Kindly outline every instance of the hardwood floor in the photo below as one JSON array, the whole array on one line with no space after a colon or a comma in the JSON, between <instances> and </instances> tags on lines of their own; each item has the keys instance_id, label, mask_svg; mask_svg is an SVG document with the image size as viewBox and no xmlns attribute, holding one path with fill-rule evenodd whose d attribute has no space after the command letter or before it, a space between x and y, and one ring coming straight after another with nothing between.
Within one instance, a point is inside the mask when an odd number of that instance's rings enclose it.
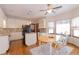
<instances>
[{"instance_id":1,"label":"hardwood floor","mask_svg":"<svg viewBox=\"0 0 79 59\"><path fill-rule=\"evenodd\" d=\"M36 45L35 45L28 47L23 44L22 40L15 40L17 41L13 41L10 43L10 47L9 50L7 54L12 55L31 55L30 49L34 47L36 47Z\"/></svg>"},{"instance_id":2,"label":"hardwood floor","mask_svg":"<svg viewBox=\"0 0 79 59\"><path fill-rule=\"evenodd\" d=\"M8 52L5 54L10 55L31 55L30 49L39 45L35 45L28 47L24 45L23 46L22 40L16 40L18 41L13 41L10 43L10 47ZM79 55L79 47L77 47L71 44L67 44L70 46L74 48L72 52L71 51L71 55Z\"/></svg>"},{"instance_id":3,"label":"hardwood floor","mask_svg":"<svg viewBox=\"0 0 79 59\"><path fill-rule=\"evenodd\" d=\"M67 44L71 47L74 48L72 52L71 51L71 55L79 55L79 47L76 46L71 44Z\"/></svg>"}]
</instances>

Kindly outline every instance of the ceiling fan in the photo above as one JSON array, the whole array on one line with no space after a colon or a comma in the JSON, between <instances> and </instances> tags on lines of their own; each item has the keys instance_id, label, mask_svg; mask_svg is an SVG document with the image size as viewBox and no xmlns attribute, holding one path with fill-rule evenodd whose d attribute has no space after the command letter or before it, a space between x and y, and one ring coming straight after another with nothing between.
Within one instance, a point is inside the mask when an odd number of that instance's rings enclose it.
<instances>
[{"instance_id":1,"label":"ceiling fan","mask_svg":"<svg viewBox=\"0 0 79 59\"><path fill-rule=\"evenodd\" d=\"M53 13L51 12L55 13L55 10L58 9L62 8L62 6L53 7L53 5L51 4L47 4L47 9L43 10L39 10L42 11L46 11L45 15L49 14L47 13Z\"/></svg>"}]
</instances>

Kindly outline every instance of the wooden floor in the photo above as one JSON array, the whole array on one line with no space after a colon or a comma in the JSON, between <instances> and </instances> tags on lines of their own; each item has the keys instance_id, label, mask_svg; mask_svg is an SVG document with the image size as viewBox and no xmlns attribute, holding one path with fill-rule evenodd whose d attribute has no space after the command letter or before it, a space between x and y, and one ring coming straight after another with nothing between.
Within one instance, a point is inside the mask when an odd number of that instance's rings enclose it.
<instances>
[{"instance_id":1,"label":"wooden floor","mask_svg":"<svg viewBox=\"0 0 79 59\"><path fill-rule=\"evenodd\" d=\"M24 45L23 46L22 40L15 40L17 41L13 41L10 43L10 47L7 53L5 54L10 55L31 55L30 49L35 47L39 45L35 45L28 47ZM74 48L72 52L71 51L71 55L79 55L79 48L71 44L67 44L70 46Z\"/></svg>"},{"instance_id":2,"label":"wooden floor","mask_svg":"<svg viewBox=\"0 0 79 59\"><path fill-rule=\"evenodd\" d=\"M72 50L71 55L79 55L79 47L76 46L71 44L69 44L67 45L73 48L73 52Z\"/></svg>"},{"instance_id":3,"label":"wooden floor","mask_svg":"<svg viewBox=\"0 0 79 59\"><path fill-rule=\"evenodd\" d=\"M12 55L31 55L30 49L37 46L34 45L29 47L28 47L23 44L22 40L15 40L17 41L13 41L10 43L10 47L7 54Z\"/></svg>"}]
</instances>

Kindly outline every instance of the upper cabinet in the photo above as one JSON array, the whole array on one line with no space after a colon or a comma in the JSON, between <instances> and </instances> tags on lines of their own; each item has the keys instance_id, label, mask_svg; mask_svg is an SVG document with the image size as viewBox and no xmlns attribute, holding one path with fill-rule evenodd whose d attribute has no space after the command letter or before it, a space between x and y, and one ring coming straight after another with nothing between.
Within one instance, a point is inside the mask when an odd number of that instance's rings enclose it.
<instances>
[{"instance_id":1,"label":"upper cabinet","mask_svg":"<svg viewBox=\"0 0 79 59\"><path fill-rule=\"evenodd\" d=\"M0 7L0 28L6 28L6 22L7 18L4 13L2 9Z\"/></svg>"},{"instance_id":2,"label":"upper cabinet","mask_svg":"<svg viewBox=\"0 0 79 59\"><path fill-rule=\"evenodd\" d=\"M3 10L0 8L0 28L22 28L22 25L26 25L28 22L26 20L22 19L13 18L9 17L7 18Z\"/></svg>"},{"instance_id":3,"label":"upper cabinet","mask_svg":"<svg viewBox=\"0 0 79 59\"><path fill-rule=\"evenodd\" d=\"M39 28L46 28L47 26L47 20L45 19L41 19L39 22Z\"/></svg>"},{"instance_id":4,"label":"upper cabinet","mask_svg":"<svg viewBox=\"0 0 79 59\"><path fill-rule=\"evenodd\" d=\"M12 18L8 18L7 21L7 28L22 28L22 25L26 25L27 23L27 21L23 19Z\"/></svg>"}]
</instances>

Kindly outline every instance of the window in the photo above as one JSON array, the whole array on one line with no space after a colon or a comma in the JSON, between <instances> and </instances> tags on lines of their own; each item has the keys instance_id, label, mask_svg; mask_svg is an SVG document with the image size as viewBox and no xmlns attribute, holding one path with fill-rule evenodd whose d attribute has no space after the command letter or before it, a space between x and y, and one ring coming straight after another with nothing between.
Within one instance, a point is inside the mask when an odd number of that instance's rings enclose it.
<instances>
[{"instance_id":1,"label":"window","mask_svg":"<svg viewBox=\"0 0 79 59\"><path fill-rule=\"evenodd\" d=\"M66 31L68 35L69 33L70 35L70 24L69 20L62 20L64 21L60 21L56 22L56 33L59 34L64 34Z\"/></svg>"},{"instance_id":2,"label":"window","mask_svg":"<svg viewBox=\"0 0 79 59\"><path fill-rule=\"evenodd\" d=\"M72 28L73 36L79 37L79 17L77 17L73 19L72 22Z\"/></svg>"},{"instance_id":3,"label":"window","mask_svg":"<svg viewBox=\"0 0 79 59\"><path fill-rule=\"evenodd\" d=\"M49 28L49 33L54 33L53 29Z\"/></svg>"},{"instance_id":4,"label":"window","mask_svg":"<svg viewBox=\"0 0 79 59\"><path fill-rule=\"evenodd\" d=\"M54 33L54 22L48 22L48 33Z\"/></svg>"},{"instance_id":5,"label":"window","mask_svg":"<svg viewBox=\"0 0 79 59\"><path fill-rule=\"evenodd\" d=\"M75 36L79 37L79 30L74 30L74 36Z\"/></svg>"}]
</instances>

